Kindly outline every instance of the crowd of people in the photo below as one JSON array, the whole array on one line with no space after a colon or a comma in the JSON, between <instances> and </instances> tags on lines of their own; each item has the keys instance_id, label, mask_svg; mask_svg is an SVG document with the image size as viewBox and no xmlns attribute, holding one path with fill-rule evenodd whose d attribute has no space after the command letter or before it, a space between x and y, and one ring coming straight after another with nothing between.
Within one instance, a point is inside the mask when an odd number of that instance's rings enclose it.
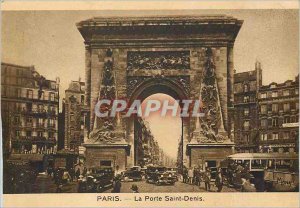
<instances>
[{"instance_id":1,"label":"crowd of people","mask_svg":"<svg viewBox=\"0 0 300 208\"><path fill-rule=\"evenodd\" d=\"M182 176L183 178L183 183L185 183L198 186L200 187L203 182L206 191L211 191L211 186L212 172L210 168L208 166L204 171L200 168L193 167L189 168L184 167ZM218 189L217 191L220 193L223 187L223 176L221 172L221 171L220 167L217 172L216 177L215 184Z\"/></svg>"},{"instance_id":2,"label":"crowd of people","mask_svg":"<svg viewBox=\"0 0 300 208\"><path fill-rule=\"evenodd\" d=\"M212 188L212 182L214 182L213 184L216 188L215 191L220 193L225 185L229 187L234 188L239 191L244 192L253 192L257 191L255 187L263 186L263 181L257 181L255 185L251 184L250 179L251 179L251 175L249 171L249 164L245 163L244 165L239 165L232 161L230 161L227 168L219 168L218 167L216 171L212 171L210 167L206 167L204 171L202 168L192 167L188 168L184 167L182 175L183 183L194 185L201 187L201 183L204 185L206 191L213 191ZM261 187L259 188L262 190L265 188Z\"/></svg>"},{"instance_id":3,"label":"crowd of people","mask_svg":"<svg viewBox=\"0 0 300 208\"><path fill-rule=\"evenodd\" d=\"M64 168L58 168L48 167L47 169L47 173L50 178L51 176L53 180L56 185L56 192L58 193L62 192L62 187L70 182L72 182L77 181L81 179L85 176L87 175L88 170L84 167L83 171L80 170L80 168L74 169L76 168L72 167L68 169Z\"/></svg>"}]
</instances>

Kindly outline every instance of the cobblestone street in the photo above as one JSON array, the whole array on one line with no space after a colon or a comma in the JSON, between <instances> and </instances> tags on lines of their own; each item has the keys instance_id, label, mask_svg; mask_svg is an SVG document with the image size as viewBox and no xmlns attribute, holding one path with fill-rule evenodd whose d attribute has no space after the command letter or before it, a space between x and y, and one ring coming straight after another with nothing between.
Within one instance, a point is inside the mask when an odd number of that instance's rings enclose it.
<instances>
[{"instance_id":1,"label":"cobblestone street","mask_svg":"<svg viewBox=\"0 0 300 208\"><path fill-rule=\"evenodd\" d=\"M156 193L165 192L169 193L180 192L206 192L203 182L200 187L193 185L183 183L180 181L176 182L175 185L160 185L160 186L153 184L146 183L145 181L140 181L138 182L122 182L121 193L130 193L132 192L130 188L135 183L138 187L140 193ZM32 189L33 193L56 193L56 186L50 176L40 174L37 179ZM64 193L77 193L77 182L72 182L63 186L62 191ZM235 192L236 190L232 188L228 188L227 186L224 186L222 192ZM216 188L211 181L211 192L216 192ZM110 193L112 189L110 188L103 192L105 193Z\"/></svg>"}]
</instances>

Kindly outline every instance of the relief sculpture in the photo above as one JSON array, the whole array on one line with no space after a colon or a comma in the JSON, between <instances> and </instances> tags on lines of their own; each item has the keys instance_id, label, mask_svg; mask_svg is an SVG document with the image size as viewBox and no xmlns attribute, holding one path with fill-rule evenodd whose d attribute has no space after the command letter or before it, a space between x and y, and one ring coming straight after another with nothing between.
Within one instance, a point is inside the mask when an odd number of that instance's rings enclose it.
<instances>
[{"instance_id":1,"label":"relief sculpture","mask_svg":"<svg viewBox=\"0 0 300 208\"><path fill-rule=\"evenodd\" d=\"M200 97L203 104L203 111L205 115L203 118L200 118L201 128L202 137L197 138L198 143L211 143L215 142L219 143L224 142L224 136L220 135L218 131L221 124L221 110L219 104L218 92L216 80L215 68L215 64L214 64L212 51L209 47L206 51L207 60L206 60L201 87Z\"/></svg>"},{"instance_id":2,"label":"relief sculpture","mask_svg":"<svg viewBox=\"0 0 300 208\"><path fill-rule=\"evenodd\" d=\"M144 52L138 51L132 51L128 53L127 57L128 61L127 59L128 66L127 64L127 70L138 69L155 70L159 70L176 69L176 70L180 69L182 70L191 68L190 67L190 55L189 51L142 51Z\"/></svg>"},{"instance_id":3,"label":"relief sculpture","mask_svg":"<svg viewBox=\"0 0 300 208\"><path fill-rule=\"evenodd\" d=\"M108 49L106 55L108 58L105 62L104 64L104 68L102 78L102 83L101 83L99 99L107 99L112 100L116 98L115 79L113 71L113 64L112 59L109 58L110 57L112 56L112 50ZM118 141L117 137L115 137L114 130L115 118L111 117L107 117L103 118L95 118L97 119L101 119L102 121L102 126L99 128L94 128L90 134L89 137L89 141L87 142L94 143L114 143ZM100 111L105 112L110 112L112 106L103 104L100 109Z\"/></svg>"}]
</instances>

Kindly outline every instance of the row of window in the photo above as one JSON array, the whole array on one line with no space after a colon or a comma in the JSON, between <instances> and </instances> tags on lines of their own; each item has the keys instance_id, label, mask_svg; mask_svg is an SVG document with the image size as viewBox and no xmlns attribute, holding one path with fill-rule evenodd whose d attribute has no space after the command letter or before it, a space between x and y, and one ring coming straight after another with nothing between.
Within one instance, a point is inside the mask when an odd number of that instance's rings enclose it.
<instances>
[{"instance_id":1,"label":"row of window","mask_svg":"<svg viewBox=\"0 0 300 208\"><path fill-rule=\"evenodd\" d=\"M1 95L5 97L21 98L34 99L46 100L53 101L57 101L58 99L58 95L55 94L57 93L52 92L48 92L36 90L19 88L3 86L1 86Z\"/></svg>"},{"instance_id":2,"label":"row of window","mask_svg":"<svg viewBox=\"0 0 300 208\"><path fill-rule=\"evenodd\" d=\"M256 91L256 81L251 81L248 83L238 83L234 85L234 93L239 93L243 92Z\"/></svg>"},{"instance_id":3,"label":"row of window","mask_svg":"<svg viewBox=\"0 0 300 208\"><path fill-rule=\"evenodd\" d=\"M273 127L279 127L283 125L281 124L290 123L295 123L299 122L299 117L297 116L286 116L282 118L275 117L271 119L261 119L260 125L262 128Z\"/></svg>"},{"instance_id":4,"label":"row of window","mask_svg":"<svg viewBox=\"0 0 300 208\"><path fill-rule=\"evenodd\" d=\"M260 134L260 139L261 141L276 140L281 140L294 139L296 134L295 132L291 132L285 131L287 132L283 132L277 133L279 132L268 133L264 133ZM250 135L248 134L244 134L242 138L242 140L238 140L235 142L239 143L244 142L249 144L250 140Z\"/></svg>"},{"instance_id":5,"label":"row of window","mask_svg":"<svg viewBox=\"0 0 300 208\"><path fill-rule=\"evenodd\" d=\"M1 105L3 109L6 109L15 112L41 112L39 113L46 112L54 112L56 115L58 110L58 109L56 105L39 104L31 103L16 103L6 102L2 102Z\"/></svg>"},{"instance_id":6,"label":"row of window","mask_svg":"<svg viewBox=\"0 0 300 208\"><path fill-rule=\"evenodd\" d=\"M294 132L290 133L292 132L285 131L287 132L283 132L279 133L278 132L268 133L261 133L260 136L260 140L263 141L271 140L275 140L284 139L282 140L290 139L294 139L296 133Z\"/></svg>"},{"instance_id":7,"label":"row of window","mask_svg":"<svg viewBox=\"0 0 300 208\"><path fill-rule=\"evenodd\" d=\"M72 95L68 97L69 102L70 101L75 100L77 102L79 102L79 100L76 95ZM85 100L85 96L84 95L80 95L80 103L83 104L84 104Z\"/></svg>"},{"instance_id":8,"label":"row of window","mask_svg":"<svg viewBox=\"0 0 300 208\"><path fill-rule=\"evenodd\" d=\"M54 138L56 137L56 133L55 132L51 132L37 131L36 132L30 131L24 131L16 130L15 132L15 136L18 137L22 136L31 137L36 137L34 136L39 137Z\"/></svg>"},{"instance_id":9,"label":"row of window","mask_svg":"<svg viewBox=\"0 0 300 208\"><path fill-rule=\"evenodd\" d=\"M248 96L241 96L243 97L237 96L235 96L234 101L236 103L243 103L256 102L256 97L253 95L249 96L251 95L246 95Z\"/></svg>"},{"instance_id":10,"label":"row of window","mask_svg":"<svg viewBox=\"0 0 300 208\"><path fill-rule=\"evenodd\" d=\"M264 104L260 106L260 113L265 114L271 111L275 113L277 113L279 111L288 112L293 109L294 110L299 110L299 102L290 102L292 103L286 102L288 103L275 103L268 105Z\"/></svg>"},{"instance_id":11,"label":"row of window","mask_svg":"<svg viewBox=\"0 0 300 208\"><path fill-rule=\"evenodd\" d=\"M282 118L275 117L271 119L261 119L260 122L260 127L264 129L264 128L271 127L279 127L283 125L281 124L290 123L295 123L299 122L299 117L297 116L286 116ZM243 130L247 131L250 130L250 122L249 120L245 120L243 124Z\"/></svg>"},{"instance_id":12,"label":"row of window","mask_svg":"<svg viewBox=\"0 0 300 208\"><path fill-rule=\"evenodd\" d=\"M276 153L274 152L283 153L293 153L295 152L295 148L291 147L290 148L286 148L282 147L276 148L272 147L274 148L268 148L262 149L262 152L269 153L274 153L272 152Z\"/></svg>"},{"instance_id":13,"label":"row of window","mask_svg":"<svg viewBox=\"0 0 300 208\"><path fill-rule=\"evenodd\" d=\"M260 98L263 99L270 98L274 98L283 96L298 95L299 93L299 89L285 89L287 90L278 91L266 92L260 93Z\"/></svg>"},{"instance_id":14,"label":"row of window","mask_svg":"<svg viewBox=\"0 0 300 208\"><path fill-rule=\"evenodd\" d=\"M14 67L10 66L3 66L2 64L1 71L1 75L4 76L2 75L19 76L23 76L28 77L32 76L32 74L31 70L28 70L28 68L17 68L13 66Z\"/></svg>"},{"instance_id":15,"label":"row of window","mask_svg":"<svg viewBox=\"0 0 300 208\"><path fill-rule=\"evenodd\" d=\"M31 127L34 123L37 126L44 126L46 123L48 126L52 126L55 127L56 121L55 119L49 119L39 118L27 117L24 119L23 119L19 116L15 116L14 119L14 124L18 124L25 123L27 125L31 125Z\"/></svg>"}]
</instances>

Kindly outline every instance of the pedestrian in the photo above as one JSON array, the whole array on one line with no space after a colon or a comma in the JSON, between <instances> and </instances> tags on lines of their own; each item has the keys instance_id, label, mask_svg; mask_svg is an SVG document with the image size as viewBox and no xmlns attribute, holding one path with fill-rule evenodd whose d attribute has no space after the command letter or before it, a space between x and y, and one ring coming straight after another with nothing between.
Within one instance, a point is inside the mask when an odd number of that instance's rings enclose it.
<instances>
[{"instance_id":1,"label":"pedestrian","mask_svg":"<svg viewBox=\"0 0 300 208\"><path fill-rule=\"evenodd\" d=\"M85 185L83 181L83 180L78 178L78 184L77 189L78 193L83 193L84 191L84 185Z\"/></svg>"},{"instance_id":2,"label":"pedestrian","mask_svg":"<svg viewBox=\"0 0 300 208\"><path fill-rule=\"evenodd\" d=\"M72 181L73 183L75 175L75 171L73 167L71 167L68 172L69 172L71 182Z\"/></svg>"},{"instance_id":3,"label":"pedestrian","mask_svg":"<svg viewBox=\"0 0 300 208\"><path fill-rule=\"evenodd\" d=\"M61 171L63 172L62 179L63 184L66 184L71 181L71 177L68 171L66 170Z\"/></svg>"},{"instance_id":4,"label":"pedestrian","mask_svg":"<svg viewBox=\"0 0 300 208\"><path fill-rule=\"evenodd\" d=\"M239 190L243 189L242 188L242 183L243 183L241 170L239 169L237 169L235 173L233 175L233 183L235 188Z\"/></svg>"},{"instance_id":5,"label":"pedestrian","mask_svg":"<svg viewBox=\"0 0 300 208\"><path fill-rule=\"evenodd\" d=\"M63 171L61 169L57 168L55 172L55 178L54 176L55 184L60 184L62 179Z\"/></svg>"},{"instance_id":6,"label":"pedestrian","mask_svg":"<svg viewBox=\"0 0 300 208\"><path fill-rule=\"evenodd\" d=\"M114 180L113 188L112 193L120 193L121 189L121 175L117 175Z\"/></svg>"},{"instance_id":7,"label":"pedestrian","mask_svg":"<svg viewBox=\"0 0 300 208\"><path fill-rule=\"evenodd\" d=\"M188 173L188 178L189 184L193 184L194 173L193 168L189 168Z\"/></svg>"},{"instance_id":8,"label":"pedestrian","mask_svg":"<svg viewBox=\"0 0 300 208\"><path fill-rule=\"evenodd\" d=\"M194 180L195 182L193 183L197 186L200 186L200 175L199 168L195 168L194 171Z\"/></svg>"},{"instance_id":9,"label":"pedestrian","mask_svg":"<svg viewBox=\"0 0 300 208\"><path fill-rule=\"evenodd\" d=\"M51 178L53 170L52 167L49 166L47 170L48 176L50 176Z\"/></svg>"},{"instance_id":10,"label":"pedestrian","mask_svg":"<svg viewBox=\"0 0 300 208\"><path fill-rule=\"evenodd\" d=\"M114 175L116 176L121 174L121 170L120 172L119 167L117 164L115 170Z\"/></svg>"},{"instance_id":11,"label":"pedestrian","mask_svg":"<svg viewBox=\"0 0 300 208\"><path fill-rule=\"evenodd\" d=\"M87 172L87 168L85 167L84 167L82 175L85 176L86 176Z\"/></svg>"},{"instance_id":12,"label":"pedestrian","mask_svg":"<svg viewBox=\"0 0 300 208\"><path fill-rule=\"evenodd\" d=\"M63 170L58 168L57 169L55 175L56 192L57 193L61 193L62 191L63 181L62 183L63 177Z\"/></svg>"},{"instance_id":13,"label":"pedestrian","mask_svg":"<svg viewBox=\"0 0 300 208\"><path fill-rule=\"evenodd\" d=\"M184 167L183 172L183 183L187 183L188 177L188 171L186 167Z\"/></svg>"},{"instance_id":14,"label":"pedestrian","mask_svg":"<svg viewBox=\"0 0 300 208\"><path fill-rule=\"evenodd\" d=\"M205 172L204 175L205 189L206 191L210 191L210 187L211 189L210 185L211 175L210 169L211 168L207 167Z\"/></svg>"},{"instance_id":15,"label":"pedestrian","mask_svg":"<svg viewBox=\"0 0 300 208\"><path fill-rule=\"evenodd\" d=\"M79 179L80 175L80 169L79 167L76 171L75 175L77 180Z\"/></svg>"},{"instance_id":16,"label":"pedestrian","mask_svg":"<svg viewBox=\"0 0 300 208\"><path fill-rule=\"evenodd\" d=\"M221 192L223 187L223 178L220 168L217 173L216 180L215 179L215 184L217 188L217 192Z\"/></svg>"},{"instance_id":17,"label":"pedestrian","mask_svg":"<svg viewBox=\"0 0 300 208\"><path fill-rule=\"evenodd\" d=\"M242 178L242 186L241 191L244 192L256 192L256 190L255 186L251 184L249 179Z\"/></svg>"},{"instance_id":18,"label":"pedestrian","mask_svg":"<svg viewBox=\"0 0 300 208\"><path fill-rule=\"evenodd\" d=\"M139 187L135 184L133 184L131 188L132 192L135 193L139 193L138 188Z\"/></svg>"}]
</instances>

